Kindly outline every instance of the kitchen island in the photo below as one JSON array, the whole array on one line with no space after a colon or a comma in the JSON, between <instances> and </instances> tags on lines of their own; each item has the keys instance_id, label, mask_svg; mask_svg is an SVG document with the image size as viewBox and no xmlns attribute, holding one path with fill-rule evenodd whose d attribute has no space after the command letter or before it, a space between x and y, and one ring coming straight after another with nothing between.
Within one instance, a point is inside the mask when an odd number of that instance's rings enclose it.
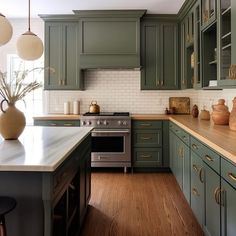
<instances>
[{"instance_id":1,"label":"kitchen island","mask_svg":"<svg viewBox=\"0 0 236 236\"><path fill-rule=\"evenodd\" d=\"M18 206L6 216L6 220L8 235L21 236L43 236L78 235L87 207L90 196L91 172L91 161L90 154L91 138L90 136L91 128L71 127L26 127L23 133L18 140L4 140L0 137L0 195L15 197Z\"/></svg>"}]
</instances>

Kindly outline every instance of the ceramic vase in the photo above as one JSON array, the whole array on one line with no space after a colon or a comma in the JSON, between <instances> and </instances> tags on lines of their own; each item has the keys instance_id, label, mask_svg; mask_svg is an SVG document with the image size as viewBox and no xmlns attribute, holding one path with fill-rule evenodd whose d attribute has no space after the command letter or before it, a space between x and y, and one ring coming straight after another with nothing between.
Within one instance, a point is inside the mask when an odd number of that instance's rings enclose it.
<instances>
[{"instance_id":1,"label":"ceramic vase","mask_svg":"<svg viewBox=\"0 0 236 236\"><path fill-rule=\"evenodd\" d=\"M230 114L229 121L229 125L230 129L236 131L236 96L233 100L233 106L232 110Z\"/></svg>"},{"instance_id":2,"label":"ceramic vase","mask_svg":"<svg viewBox=\"0 0 236 236\"><path fill-rule=\"evenodd\" d=\"M218 102L218 104L214 105L212 105L213 112L212 113L212 118L213 122L217 125L228 125L229 123L229 117L230 113L229 113L228 108L225 104L224 105L225 101L224 99L219 99Z\"/></svg>"},{"instance_id":3,"label":"ceramic vase","mask_svg":"<svg viewBox=\"0 0 236 236\"><path fill-rule=\"evenodd\" d=\"M3 100L1 103L1 106L0 106L2 113L0 116L0 133L4 139L9 140L13 140L18 139L19 135L20 136L24 129L26 124L25 117L23 113L15 107L15 104L8 103L8 108L5 110L3 110L2 103L7 100Z\"/></svg>"}]
</instances>

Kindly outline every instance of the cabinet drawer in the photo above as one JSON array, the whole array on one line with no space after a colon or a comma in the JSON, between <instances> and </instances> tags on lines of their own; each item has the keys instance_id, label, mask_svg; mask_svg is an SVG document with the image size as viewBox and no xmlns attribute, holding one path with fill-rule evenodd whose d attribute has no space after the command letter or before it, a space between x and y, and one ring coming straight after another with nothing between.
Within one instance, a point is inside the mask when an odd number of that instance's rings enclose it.
<instances>
[{"instance_id":1,"label":"cabinet drawer","mask_svg":"<svg viewBox=\"0 0 236 236\"><path fill-rule=\"evenodd\" d=\"M221 176L235 188L236 188L236 166L232 164L228 161L223 158L221 158Z\"/></svg>"},{"instance_id":2,"label":"cabinet drawer","mask_svg":"<svg viewBox=\"0 0 236 236\"><path fill-rule=\"evenodd\" d=\"M214 151L208 147L206 146L200 141L193 137L191 137L191 149L202 158L202 160L206 163L213 169L218 173L220 172L220 155L219 155Z\"/></svg>"},{"instance_id":3,"label":"cabinet drawer","mask_svg":"<svg viewBox=\"0 0 236 236\"><path fill-rule=\"evenodd\" d=\"M161 129L162 127L162 121L150 121L144 120L142 121L133 121L132 124L132 128L137 129Z\"/></svg>"},{"instance_id":4,"label":"cabinet drawer","mask_svg":"<svg viewBox=\"0 0 236 236\"><path fill-rule=\"evenodd\" d=\"M80 126L80 121L78 120L35 120L34 123L35 126L63 126L67 127L76 126Z\"/></svg>"},{"instance_id":5,"label":"cabinet drawer","mask_svg":"<svg viewBox=\"0 0 236 236\"><path fill-rule=\"evenodd\" d=\"M189 146L190 144L190 135L185 131L184 130L173 123L171 123L170 126L170 130L171 130L185 143Z\"/></svg>"},{"instance_id":6,"label":"cabinet drawer","mask_svg":"<svg viewBox=\"0 0 236 236\"><path fill-rule=\"evenodd\" d=\"M134 147L161 147L162 145L162 131L160 130L137 130L133 131L133 143Z\"/></svg>"},{"instance_id":7,"label":"cabinet drawer","mask_svg":"<svg viewBox=\"0 0 236 236\"><path fill-rule=\"evenodd\" d=\"M135 148L133 152L133 156L134 166L137 167L161 167L162 165L162 149L160 148Z\"/></svg>"}]
</instances>

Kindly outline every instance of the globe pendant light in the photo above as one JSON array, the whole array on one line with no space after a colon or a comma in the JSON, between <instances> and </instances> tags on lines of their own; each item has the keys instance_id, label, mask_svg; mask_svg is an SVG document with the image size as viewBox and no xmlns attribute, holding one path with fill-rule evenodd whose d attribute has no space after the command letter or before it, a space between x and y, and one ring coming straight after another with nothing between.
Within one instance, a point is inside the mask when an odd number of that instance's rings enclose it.
<instances>
[{"instance_id":1,"label":"globe pendant light","mask_svg":"<svg viewBox=\"0 0 236 236\"><path fill-rule=\"evenodd\" d=\"M4 45L5 44L11 39L12 35L13 32L12 27L10 23L6 18L5 16L0 13L0 46Z\"/></svg>"},{"instance_id":2,"label":"globe pendant light","mask_svg":"<svg viewBox=\"0 0 236 236\"><path fill-rule=\"evenodd\" d=\"M43 53L43 44L41 40L37 35L32 32L31 33L30 24L30 0L29 0L28 21L28 31L27 31L18 38L16 46L17 48L17 53L19 56L21 58L25 60L35 60L39 58L40 58Z\"/></svg>"}]
</instances>

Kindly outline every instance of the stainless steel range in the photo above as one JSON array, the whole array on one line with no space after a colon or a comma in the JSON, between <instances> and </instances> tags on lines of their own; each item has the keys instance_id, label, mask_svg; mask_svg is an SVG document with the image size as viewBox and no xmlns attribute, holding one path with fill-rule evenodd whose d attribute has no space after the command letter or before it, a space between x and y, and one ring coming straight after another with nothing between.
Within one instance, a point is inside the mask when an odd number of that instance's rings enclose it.
<instances>
[{"instance_id":1,"label":"stainless steel range","mask_svg":"<svg viewBox=\"0 0 236 236\"><path fill-rule=\"evenodd\" d=\"M90 113L85 113L81 118L81 126L90 127L94 127L92 134L92 152L91 156L92 160L92 167L124 167L124 171L127 172L127 167L131 167L131 119L128 112L115 112L113 113L96 113L98 114Z\"/></svg>"}]
</instances>

